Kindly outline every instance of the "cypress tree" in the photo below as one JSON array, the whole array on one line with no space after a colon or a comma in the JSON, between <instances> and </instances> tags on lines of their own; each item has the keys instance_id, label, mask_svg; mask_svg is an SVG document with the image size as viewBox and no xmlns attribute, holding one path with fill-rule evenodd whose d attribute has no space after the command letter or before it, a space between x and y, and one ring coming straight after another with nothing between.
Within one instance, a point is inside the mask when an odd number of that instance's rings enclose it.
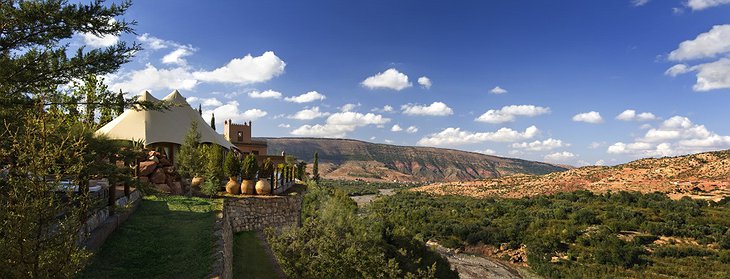
<instances>
[{"instance_id":1,"label":"cypress tree","mask_svg":"<svg viewBox=\"0 0 730 279\"><path fill-rule=\"evenodd\" d=\"M313 170L313 180L317 183L319 183L320 177L319 178L318 167L318 152L316 152L314 153Z\"/></svg>"},{"instance_id":2,"label":"cypress tree","mask_svg":"<svg viewBox=\"0 0 730 279\"><path fill-rule=\"evenodd\" d=\"M215 118L214 113L212 113L211 120L210 119L210 124L211 128L215 131L216 130L215 123Z\"/></svg>"},{"instance_id":3,"label":"cypress tree","mask_svg":"<svg viewBox=\"0 0 730 279\"><path fill-rule=\"evenodd\" d=\"M199 104L199 108L198 109L200 117L201 115L202 117L202 106L203 105Z\"/></svg>"}]
</instances>

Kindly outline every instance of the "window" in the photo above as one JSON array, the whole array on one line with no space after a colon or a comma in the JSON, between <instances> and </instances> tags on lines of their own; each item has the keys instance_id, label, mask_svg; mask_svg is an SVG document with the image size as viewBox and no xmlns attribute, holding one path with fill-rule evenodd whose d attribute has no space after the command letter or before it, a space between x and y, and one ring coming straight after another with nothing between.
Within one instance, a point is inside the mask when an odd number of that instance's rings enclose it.
<instances>
[{"instance_id":1,"label":"window","mask_svg":"<svg viewBox=\"0 0 730 279\"><path fill-rule=\"evenodd\" d=\"M243 140L243 135L241 131L238 131L237 134L237 140L238 142L242 142Z\"/></svg>"}]
</instances>

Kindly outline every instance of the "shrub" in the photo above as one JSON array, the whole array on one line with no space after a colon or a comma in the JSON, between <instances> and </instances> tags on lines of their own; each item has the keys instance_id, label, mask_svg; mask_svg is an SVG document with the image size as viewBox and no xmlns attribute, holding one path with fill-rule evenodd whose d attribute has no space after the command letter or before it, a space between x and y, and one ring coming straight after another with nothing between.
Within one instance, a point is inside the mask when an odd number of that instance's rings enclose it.
<instances>
[{"instance_id":1,"label":"shrub","mask_svg":"<svg viewBox=\"0 0 730 279\"><path fill-rule=\"evenodd\" d=\"M248 154L244 159L241 172L242 176L244 180L252 180L256 178L256 176L258 169L258 164L256 158L256 156L252 154Z\"/></svg>"},{"instance_id":2,"label":"shrub","mask_svg":"<svg viewBox=\"0 0 730 279\"><path fill-rule=\"evenodd\" d=\"M225 160L224 167L225 175L229 177L237 177L240 175L241 167L240 162L233 153L232 151L229 151L227 155Z\"/></svg>"}]
</instances>

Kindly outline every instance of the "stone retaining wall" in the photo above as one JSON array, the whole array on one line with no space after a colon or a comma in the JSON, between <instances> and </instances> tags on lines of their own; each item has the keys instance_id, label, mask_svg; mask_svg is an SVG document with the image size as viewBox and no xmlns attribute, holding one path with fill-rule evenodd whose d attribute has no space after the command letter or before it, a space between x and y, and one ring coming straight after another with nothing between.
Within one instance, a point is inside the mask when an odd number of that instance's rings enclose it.
<instances>
[{"instance_id":1,"label":"stone retaining wall","mask_svg":"<svg viewBox=\"0 0 730 279\"><path fill-rule=\"evenodd\" d=\"M301 222L301 211L302 195L294 194L295 195L277 196L272 196L230 197L225 198L223 207L224 214L229 221L232 227L233 233L244 231L261 231L269 227L278 229L299 226Z\"/></svg>"}]
</instances>

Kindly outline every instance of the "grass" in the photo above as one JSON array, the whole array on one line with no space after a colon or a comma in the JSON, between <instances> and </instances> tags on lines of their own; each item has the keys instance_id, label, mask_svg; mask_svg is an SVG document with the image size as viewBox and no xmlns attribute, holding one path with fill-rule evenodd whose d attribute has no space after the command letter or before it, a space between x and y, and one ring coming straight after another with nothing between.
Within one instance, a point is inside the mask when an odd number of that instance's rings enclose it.
<instances>
[{"instance_id":1,"label":"grass","mask_svg":"<svg viewBox=\"0 0 730 279\"><path fill-rule=\"evenodd\" d=\"M215 219L215 210L221 207L221 201L194 197L168 196L145 196L136 212L119 228L110 236L87 268L81 274L80 278L202 278L210 274L213 261L212 254L214 245L213 226Z\"/></svg>"},{"instance_id":2,"label":"grass","mask_svg":"<svg viewBox=\"0 0 730 279\"><path fill-rule=\"evenodd\" d=\"M266 252L264 247L257 237L255 232L241 232L234 235L234 243L233 252L234 256L233 265L233 278L248 278L259 279L278 278L275 272L270 259Z\"/></svg>"}]
</instances>

